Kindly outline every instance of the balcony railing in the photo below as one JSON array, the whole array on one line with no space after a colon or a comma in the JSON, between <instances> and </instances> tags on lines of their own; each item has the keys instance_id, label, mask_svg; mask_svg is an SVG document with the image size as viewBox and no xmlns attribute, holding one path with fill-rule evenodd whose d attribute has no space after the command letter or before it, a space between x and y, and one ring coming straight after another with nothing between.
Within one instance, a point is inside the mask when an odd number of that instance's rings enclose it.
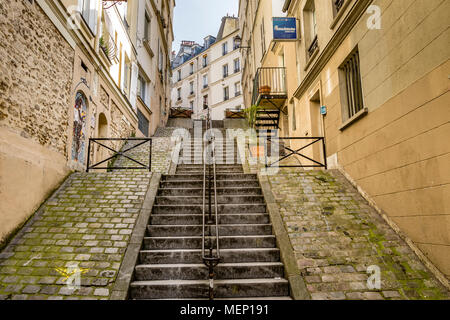
<instances>
[{"instance_id":1,"label":"balcony railing","mask_svg":"<svg viewBox=\"0 0 450 320\"><path fill-rule=\"evenodd\" d=\"M255 77L254 82L253 99L252 104L257 104L260 98L286 98L287 94L286 85L286 68L282 67L266 67L264 68L259 68Z\"/></svg>"},{"instance_id":2,"label":"balcony railing","mask_svg":"<svg viewBox=\"0 0 450 320\"><path fill-rule=\"evenodd\" d=\"M104 33L100 38L100 42L99 44L100 48L105 54L111 62L116 59L118 59L118 50L113 38L112 37L109 33Z\"/></svg>"}]
</instances>

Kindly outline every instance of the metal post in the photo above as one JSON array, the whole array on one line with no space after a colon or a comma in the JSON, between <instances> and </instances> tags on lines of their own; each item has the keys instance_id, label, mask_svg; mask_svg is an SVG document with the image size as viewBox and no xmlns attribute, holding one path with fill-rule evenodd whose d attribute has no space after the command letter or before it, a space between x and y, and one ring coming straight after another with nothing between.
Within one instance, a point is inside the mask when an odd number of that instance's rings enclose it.
<instances>
[{"instance_id":1,"label":"metal post","mask_svg":"<svg viewBox=\"0 0 450 320\"><path fill-rule=\"evenodd\" d=\"M325 138L322 138L323 145L323 149L324 159L325 170L328 170L327 159L326 149Z\"/></svg>"},{"instance_id":2,"label":"metal post","mask_svg":"<svg viewBox=\"0 0 450 320\"><path fill-rule=\"evenodd\" d=\"M87 167L86 171L87 173L89 172L90 160L91 143L91 141L93 139L89 139L88 148L87 163Z\"/></svg>"},{"instance_id":3,"label":"metal post","mask_svg":"<svg viewBox=\"0 0 450 320\"><path fill-rule=\"evenodd\" d=\"M148 141L150 142L149 145L150 145L149 150L149 172L153 171L152 170L152 144L153 140L151 139Z\"/></svg>"}]
</instances>

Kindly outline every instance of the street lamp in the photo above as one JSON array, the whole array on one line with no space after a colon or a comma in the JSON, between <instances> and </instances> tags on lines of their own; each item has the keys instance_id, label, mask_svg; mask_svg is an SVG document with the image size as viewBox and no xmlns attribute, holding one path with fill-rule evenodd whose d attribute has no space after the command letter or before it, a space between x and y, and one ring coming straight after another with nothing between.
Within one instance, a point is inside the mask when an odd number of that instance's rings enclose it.
<instances>
[{"instance_id":1,"label":"street lamp","mask_svg":"<svg viewBox=\"0 0 450 320\"><path fill-rule=\"evenodd\" d=\"M241 46L242 42L242 40L240 36L238 34L234 39L234 44L235 48L246 49L251 49L251 47L247 46Z\"/></svg>"}]
</instances>

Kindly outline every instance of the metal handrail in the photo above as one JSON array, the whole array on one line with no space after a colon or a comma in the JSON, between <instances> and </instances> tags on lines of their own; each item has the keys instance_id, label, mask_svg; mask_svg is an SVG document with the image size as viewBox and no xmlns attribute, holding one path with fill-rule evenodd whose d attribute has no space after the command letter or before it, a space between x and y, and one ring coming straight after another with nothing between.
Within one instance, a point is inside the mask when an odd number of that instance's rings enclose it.
<instances>
[{"instance_id":1,"label":"metal handrail","mask_svg":"<svg viewBox=\"0 0 450 320\"><path fill-rule=\"evenodd\" d=\"M269 135L265 141L265 164L266 168L272 167L285 168L294 168L298 167L303 168L323 168L328 169L328 168L325 139L324 137L271 137ZM280 145L279 140L296 141L306 141L310 140L313 141L309 143L296 150L292 148L282 145L283 149L288 151L289 154L279 157L279 159L273 162L269 163L267 154L268 152L268 142L272 143L279 147ZM323 159L323 163L318 160L313 159L301 152L304 150L320 142L322 146ZM287 158L297 156L304 159L308 160L313 165L281 165L280 163ZM276 139L279 142L275 142Z\"/></svg>"},{"instance_id":2,"label":"metal handrail","mask_svg":"<svg viewBox=\"0 0 450 320\"><path fill-rule=\"evenodd\" d=\"M152 150L153 142L151 138L89 138L86 172L88 172L91 170L138 170L143 169L147 170L151 173L152 161ZM126 155L129 152L147 143L149 144L149 161L148 165L141 162ZM105 149L109 150L113 154L106 159L105 159L95 164L91 165L91 149L94 144L96 144ZM118 157L122 157L139 166L132 166L128 167L122 166L110 166L102 167L102 165L107 163L111 160L118 158ZM105 142L123 142L125 147L127 142L137 142L137 144L133 146L126 148L121 151L117 151L113 148L106 145Z\"/></svg>"},{"instance_id":3,"label":"metal handrail","mask_svg":"<svg viewBox=\"0 0 450 320\"><path fill-rule=\"evenodd\" d=\"M205 149L204 157L203 192L203 200L202 215L203 219L202 238L202 257L204 264L208 267L209 273L209 299L214 300L214 278L215 274L214 269L219 263L221 259L220 255L219 236L218 200L217 199L217 180L216 163L215 140L215 136L212 129L212 122L210 114L210 110L208 107L206 123L206 134L210 133L209 139L204 141ZM207 170L206 166L207 154L206 154L208 143L211 145L211 149L212 173L211 170L211 164L208 164L208 199L209 197L208 205L209 209L208 222L206 222L206 174ZM212 209L211 188L211 182L214 181L214 193L215 225L216 247L216 255L214 255L214 245L212 239L212 227L214 226ZM209 252L210 253L206 254L206 227L208 227L208 235L210 239Z\"/></svg>"}]
</instances>

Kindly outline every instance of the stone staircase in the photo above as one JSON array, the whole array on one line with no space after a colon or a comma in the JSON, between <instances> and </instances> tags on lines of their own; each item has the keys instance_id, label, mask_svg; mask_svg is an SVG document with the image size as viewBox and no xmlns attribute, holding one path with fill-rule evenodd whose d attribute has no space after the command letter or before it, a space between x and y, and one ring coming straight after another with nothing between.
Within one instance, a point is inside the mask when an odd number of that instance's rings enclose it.
<instances>
[{"instance_id":1,"label":"stone staircase","mask_svg":"<svg viewBox=\"0 0 450 320\"><path fill-rule=\"evenodd\" d=\"M130 299L207 299L209 295L208 268L202 263L202 208L203 164L184 164L178 166L176 175L162 177L138 263L135 269L135 275L130 287ZM216 299L289 299L289 283L284 277L284 267L280 260L280 254L272 228L262 192L256 175L244 174L242 165L228 164L218 164L217 169L217 177L221 263L216 267L215 294ZM193 140L192 144L186 145L184 149L192 151L189 155L192 159L201 152L201 141ZM235 149L235 161L238 156L236 147L229 142L224 142L227 150ZM215 234L211 237L207 237L207 247L210 240L215 242ZM219 158L226 155L226 150L218 154Z\"/></svg>"}]
</instances>

